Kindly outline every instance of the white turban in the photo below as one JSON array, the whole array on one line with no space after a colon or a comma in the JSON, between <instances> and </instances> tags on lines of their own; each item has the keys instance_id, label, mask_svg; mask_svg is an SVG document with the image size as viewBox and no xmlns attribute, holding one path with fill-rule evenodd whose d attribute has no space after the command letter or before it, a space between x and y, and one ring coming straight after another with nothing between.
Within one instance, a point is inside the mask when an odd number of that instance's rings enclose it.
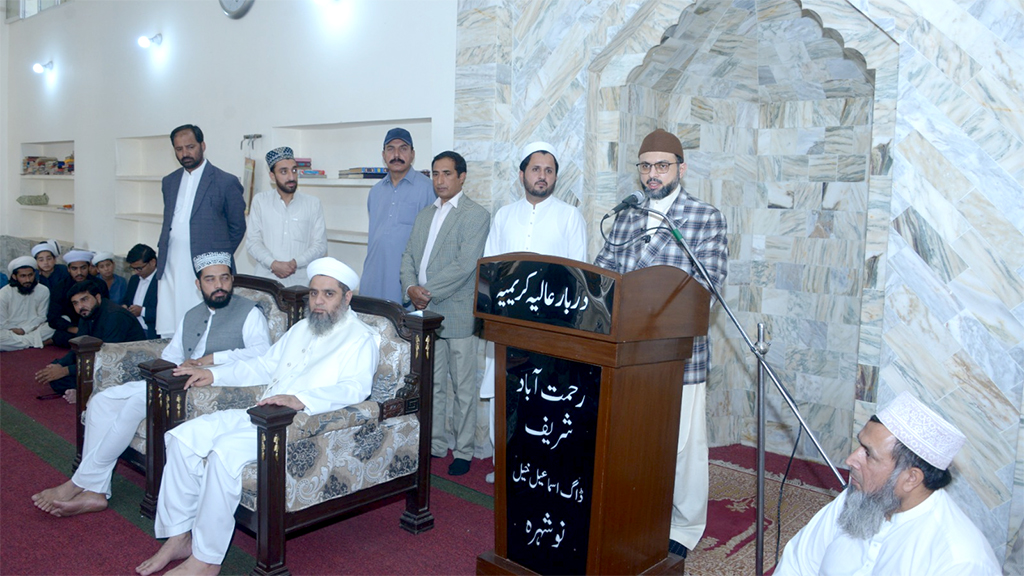
<instances>
[{"instance_id":1,"label":"white turban","mask_svg":"<svg viewBox=\"0 0 1024 576\"><path fill-rule=\"evenodd\" d=\"M877 417L902 444L931 465L941 470L946 470L959 450L965 442L966 438L959 430L905 390L893 401L877 413Z\"/></svg>"},{"instance_id":2,"label":"white turban","mask_svg":"<svg viewBox=\"0 0 1024 576\"><path fill-rule=\"evenodd\" d=\"M26 256L22 256L14 259L9 263L8 268L9 274L13 276L15 270L25 267L30 267L37 270L37 263L33 257Z\"/></svg>"},{"instance_id":3,"label":"white turban","mask_svg":"<svg viewBox=\"0 0 1024 576\"><path fill-rule=\"evenodd\" d=\"M64 255L64 261L69 264L76 262L83 262L92 263L93 252L82 250L71 250Z\"/></svg>"},{"instance_id":4,"label":"white turban","mask_svg":"<svg viewBox=\"0 0 1024 576\"><path fill-rule=\"evenodd\" d=\"M59 255L59 250L57 246L56 241L52 240L41 242L35 245L31 250L32 257L36 257L40 251L49 251L55 257Z\"/></svg>"},{"instance_id":5,"label":"white turban","mask_svg":"<svg viewBox=\"0 0 1024 576\"><path fill-rule=\"evenodd\" d=\"M110 252L97 252L92 259L92 264L95 265L105 260L109 260L113 261L114 257L114 254Z\"/></svg>"},{"instance_id":6,"label":"white turban","mask_svg":"<svg viewBox=\"0 0 1024 576\"><path fill-rule=\"evenodd\" d=\"M346 286L351 290L357 290L359 285L359 277L354 270L345 264L331 257L325 257L314 260L307 266L307 274L310 279L317 275L322 275L334 278Z\"/></svg>"}]
</instances>

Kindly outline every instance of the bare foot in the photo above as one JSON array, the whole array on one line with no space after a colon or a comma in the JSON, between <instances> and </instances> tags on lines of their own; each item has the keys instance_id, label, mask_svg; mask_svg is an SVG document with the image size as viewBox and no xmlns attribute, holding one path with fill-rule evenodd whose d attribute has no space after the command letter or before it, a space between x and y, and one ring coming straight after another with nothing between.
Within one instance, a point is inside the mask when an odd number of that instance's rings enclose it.
<instances>
[{"instance_id":1,"label":"bare foot","mask_svg":"<svg viewBox=\"0 0 1024 576\"><path fill-rule=\"evenodd\" d=\"M33 495L32 500L35 506L48 513L54 514L54 502L59 501L69 501L83 491L83 489L73 484L72 480L69 480L59 486L47 489Z\"/></svg>"},{"instance_id":2,"label":"bare foot","mask_svg":"<svg viewBox=\"0 0 1024 576\"><path fill-rule=\"evenodd\" d=\"M142 576L147 576L161 570L171 561L187 558L191 556L191 532L185 532L185 533L174 536L166 540L157 553L136 567L136 572Z\"/></svg>"},{"instance_id":3,"label":"bare foot","mask_svg":"<svg viewBox=\"0 0 1024 576\"><path fill-rule=\"evenodd\" d=\"M165 573L165 576L217 576L220 571L221 565L208 564L197 559L193 556L189 556L185 561L173 569Z\"/></svg>"},{"instance_id":4,"label":"bare foot","mask_svg":"<svg viewBox=\"0 0 1024 576\"><path fill-rule=\"evenodd\" d=\"M83 513L98 512L107 508L107 499L105 495L90 491L85 490L73 498L67 501L62 501L58 500L53 502L54 509L51 513L59 517L67 517Z\"/></svg>"},{"instance_id":5,"label":"bare foot","mask_svg":"<svg viewBox=\"0 0 1024 576\"><path fill-rule=\"evenodd\" d=\"M77 389L70 389L64 392L63 398L70 404L75 404L77 399Z\"/></svg>"}]
</instances>

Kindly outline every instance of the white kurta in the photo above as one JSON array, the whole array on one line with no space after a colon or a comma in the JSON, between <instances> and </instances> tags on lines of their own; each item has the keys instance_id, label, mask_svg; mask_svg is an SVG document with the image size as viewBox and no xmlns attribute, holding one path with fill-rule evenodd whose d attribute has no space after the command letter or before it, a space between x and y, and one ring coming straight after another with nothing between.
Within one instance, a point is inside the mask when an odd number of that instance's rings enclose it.
<instances>
[{"instance_id":1,"label":"white kurta","mask_svg":"<svg viewBox=\"0 0 1024 576\"><path fill-rule=\"evenodd\" d=\"M206 160L192 172L184 171L177 196L168 245L168 254L158 256L167 260L158 285L156 326L155 331L163 337L170 337L181 319L187 311L202 302L202 296L195 283L195 274L192 260L190 236L191 214L197 189L203 173L207 164Z\"/></svg>"},{"instance_id":2,"label":"white kurta","mask_svg":"<svg viewBox=\"0 0 1024 576\"><path fill-rule=\"evenodd\" d=\"M221 564L234 530L234 512L241 498L241 470L256 458L257 431L245 409L232 409L201 416L166 432L167 461L161 486L154 532L159 539L192 531L192 554L204 563ZM350 312L325 336L314 336L305 319L292 328L261 357L212 368L215 385L240 386L269 383L263 397L284 394L293 394L303 403L307 414L320 414L363 401L369 396L378 359L379 335Z\"/></svg>"},{"instance_id":3,"label":"white kurta","mask_svg":"<svg viewBox=\"0 0 1024 576\"><path fill-rule=\"evenodd\" d=\"M49 302L49 289L41 284L37 284L31 294L25 295L20 293L17 288L7 285L0 288L0 352L43 347L43 341L52 337L55 331L47 323L47 313ZM20 328L26 334L20 335L10 331L14 328Z\"/></svg>"},{"instance_id":4,"label":"white kurta","mask_svg":"<svg viewBox=\"0 0 1024 576\"><path fill-rule=\"evenodd\" d=\"M137 286L136 292L133 298L132 304L140 307L141 311L137 318L143 330L147 330L148 326L145 319L146 311L144 304L146 295L152 282L155 280L155 272L145 278L139 277L139 282ZM158 286L158 299L159 297L159 284Z\"/></svg>"},{"instance_id":5,"label":"white kurta","mask_svg":"<svg viewBox=\"0 0 1024 576\"><path fill-rule=\"evenodd\" d=\"M286 206L276 188L259 194L253 198L247 226L246 251L256 261L255 274L267 278L279 281L286 286L301 285L308 285L307 267L310 261L327 255L327 236L322 204L318 198L297 192ZM274 261L288 262L295 259L297 271L286 279L278 278L269 268Z\"/></svg>"},{"instance_id":6,"label":"white kurta","mask_svg":"<svg viewBox=\"0 0 1024 576\"><path fill-rule=\"evenodd\" d=\"M908 511L893 515L891 520L883 522L878 534L868 540L853 539L839 528L837 521L846 499L847 491L820 510L812 519L786 546L775 575L882 576L999 576L1002 572L989 542L943 488L932 493L925 501Z\"/></svg>"},{"instance_id":7,"label":"white kurta","mask_svg":"<svg viewBox=\"0 0 1024 576\"><path fill-rule=\"evenodd\" d=\"M483 257L522 251L571 259L586 262L587 241L586 234L586 225L580 210L550 195L542 202L535 206L525 198L500 208L492 219ZM485 365L480 398L493 398L495 391L495 374L494 343L488 342L485 348ZM492 443L493 439L493 405L491 411Z\"/></svg>"},{"instance_id":8,"label":"white kurta","mask_svg":"<svg viewBox=\"0 0 1024 576\"><path fill-rule=\"evenodd\" d=\"M146 385L144 381L131 381L118 386L112 386L91 396L85 415L86 422L81 463L72 478L72 482L78 487L110 497L111 476L119 456L130 444L139 426L146 417ZM243 325L243 341L246 347L214 353L214 362L219 364L242 359L249 359L266 353L270 346L268 325L265 318L258 308L252 307ZM161 354L162 359L177 365L185 360L181 339L183 318L174 336ZM205 329L190 358L197 359L205 355L206 342L212 322L207 322Z\"/></svg>"}]
</instances>

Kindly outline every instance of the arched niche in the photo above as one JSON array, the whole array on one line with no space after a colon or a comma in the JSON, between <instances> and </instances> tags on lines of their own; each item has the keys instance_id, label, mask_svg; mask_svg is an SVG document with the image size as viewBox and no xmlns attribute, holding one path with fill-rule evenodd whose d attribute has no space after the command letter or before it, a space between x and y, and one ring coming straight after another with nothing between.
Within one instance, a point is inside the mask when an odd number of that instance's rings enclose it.
<instances>
[{"instance_id":1,"label":"arched niche","mask_svg":"<svg viewBox=\"0 0 1024 576\"><path fill-rule=\"evenodd\" d=\"M879 365L885 254L891 186L889 148L894 136L898 45L847 3L786 0L703 0L683 7L677 22L665 30L660 43L637 59L624 39L609 46L590 66L587 189L596 191L584 207L591 221L639 185L634 167L641 138L655 128L666 128L681 137L690 169L684 182L688 192L721 208L729 222L730 263L725 297L744 326L753 336L757 322L765 322L771 333L770 359L832 458L841 460L849 453L853 431L873 410ZM712 326L713 366L708 385L708 430L712 446L753 441L755 363L725 314L717 309ZM769 449L788 452L795 437L795 421L777 393L769 393ZM809 443L802 443L804 457L816 457Z\"/></svg>"}]
</instances>

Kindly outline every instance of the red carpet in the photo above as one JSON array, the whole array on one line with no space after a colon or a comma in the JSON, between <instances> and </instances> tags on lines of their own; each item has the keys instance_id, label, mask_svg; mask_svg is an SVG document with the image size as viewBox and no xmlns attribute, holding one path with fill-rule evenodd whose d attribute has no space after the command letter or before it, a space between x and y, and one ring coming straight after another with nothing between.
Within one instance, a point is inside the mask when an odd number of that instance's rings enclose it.
<instances>
[{"instance_id":1,"label":"red carpet","mask_svg":"<svg viewBox=\"0 0 1024 576\"><path fill-rule=\"evenodd\" d=\"M142 560L136 550L148 550L155 541L124 518L113 512L83 515L60 520L35 508L31 501L31 495L43 488L58 485L68 478L4 433L0 433L0 452L2 459L0 470L0 506L3 528L0 532L0 571L4 574L127 574Z\"/></svg>"},{"instance_id":2,"label":"red carpet","mask_svg":"<svg viewBox=\"0 0 1024 576\"><path fill-rule=\"evenodd\" d=\"M6 410L0 439L0 574L133 574L134 567L157 549L160 542L151 537L152 522L137 515L143 477L123 465L118 467L110 510L66 519L53 518L32 506L30 494L65 481L69 473L74 451L74 407L60 400L38 401L36 395L50 391L48 386L35 383L31 376L46 363L64 353L58 348L0 354L0 395ZM430 504L436 520L435 529L413 537L398 526L404 503L400 502L289 540L288 565L295 574L474 574L476 556L493 548L493 485L485 483L484 476L494 468L490 459L473 461L469 474L459 477L447 476L452 455L431 461L434 478ZM754 448L741 446L713 448L707 533L685 563L687 574L752 574L754 565ZM838 483L824 465L796 460L791 471L783 506L782 546L833 494L821 487L838 490ZM766 569L773 567L776 503L779 476L786 466L786 457L768 454ZM246 573L254 564L255 540L239 531L225 562L225 573Z\"/></svg>"}]
</instances>

